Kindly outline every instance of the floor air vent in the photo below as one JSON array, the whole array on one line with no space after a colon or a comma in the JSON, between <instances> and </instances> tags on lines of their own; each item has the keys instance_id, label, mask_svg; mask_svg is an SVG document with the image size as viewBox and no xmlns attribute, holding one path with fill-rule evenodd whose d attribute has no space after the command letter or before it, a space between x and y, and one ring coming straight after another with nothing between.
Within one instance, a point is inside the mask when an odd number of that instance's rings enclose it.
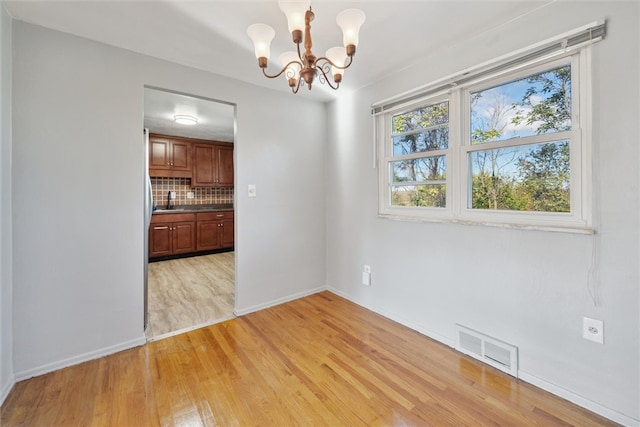
<instances>
[{"instance_id":1,"label":"floor air vent","mask_svg":"<svg viewBox=\"0 0 640 427\"><path fill-rule=\"evenodd\" d=\"M456 323L457 337L456 349L461 352L490 365L517 378L517 347L468 328Z\"/></svg>"}]
</instances>

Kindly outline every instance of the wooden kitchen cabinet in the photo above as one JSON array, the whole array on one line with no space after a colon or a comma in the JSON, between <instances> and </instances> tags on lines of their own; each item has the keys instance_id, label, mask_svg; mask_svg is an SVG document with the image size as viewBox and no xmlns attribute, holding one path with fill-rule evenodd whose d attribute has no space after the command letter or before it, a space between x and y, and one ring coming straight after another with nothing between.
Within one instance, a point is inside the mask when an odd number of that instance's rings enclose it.
<instances>
[{"instance_id":1,"label":"wooden kitchen cabinet","mask_svg":"<svg viewBox=\"0 0 640 427\"><path fill-rule=\"evenodd\" d=\"M151 134L149 137L149 172L150 176L159 177L192 177L192 161L191 142L175 137Z\"/></svg>"},{"instance_id":2,"label":"wooden kitchen cabinet","mask_svg":"<svg viewBox=\"0 0 640 427\"><path fill-rule=\"evenodd\" d=\"M217 186L234 186L233 152L233 145L217 145L217 161L218 179Z\"/></svg>"},{"instance_id":3,"label":"wooden kitchen cabinet","mask_svg":"<svg viewBox=\"0 0 640 427\"><path fill-rule=\"evenodd\" d=\"M234 187L233 156L233 144L229 143L154 134L149 135L149 176L154 177L164 177L191 178L191 187Z\"/></svg>"},{"instance_id":4,"label":"wooden kitchen cabinet","mask_svg":"<svg viewBox=\"0 0 640 427\"><path fill-rule=\"evenodd\" d=\"M193 145L193 158L194 164L192 182L192 187L232 187L234 184L233 167L233 145L225 143L205 144L197 143Z\"/></svg>"},{"instance_id":5,"label":"wooden kitchen cabinet","mask_svg":"<svg viewBox=\"0 0 640 427\"><path fill-rule=\"evenodd\" d=\"M197 251L203 251L226 248L232 248L234 245L234 211L219 211L215 212L198 213L196 216L196 229L197 240L196 247Z\"/></svg>"},{"instance_id":6,"label":"wooden kitchen cabinet","mask_svg":"<svg viewBox=\"0 0 640 427\"><path fill-rule=\"evenodd\" d=\"M149 256L150 258L167 256L195 252L196 250L196 229L195 214L175 214L156 215L152 216L149 233Z\"/></svg>"}]
</instances>

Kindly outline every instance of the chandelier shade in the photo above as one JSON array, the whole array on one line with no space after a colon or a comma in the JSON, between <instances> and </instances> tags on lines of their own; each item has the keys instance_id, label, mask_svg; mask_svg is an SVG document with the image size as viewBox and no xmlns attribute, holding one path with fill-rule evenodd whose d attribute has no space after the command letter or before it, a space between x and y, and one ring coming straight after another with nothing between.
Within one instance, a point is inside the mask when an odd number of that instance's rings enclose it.
<instances>
[{"instance_id":1,"label":"chandelier shade","mask_svg":"<svg viewBox=\"0 0 640 427\"><path fill-rule=\"evenodd\" d=\"M309 0L279 0L278 3L280 9L287 17L288 28L290 33L296 31L304 31L305 27L305 16L306 12L311 6Z\"/></svg>"},{"instance_id":2,"label":"chandelier shade","mask_svg":"<svg viewBox=\"0 0 640 427\"><path fill-rule=\"evenodd\" d=\"M347 59L344 47L337 47L332 47L326 51L325 56L334 64L331 68L331 72L334 77L334 81L340 82L345 69L344 66Z\"/></svg>"},{"instance_id":3,"label":"chandelier shade","mask_svg":"<svg viewBox=\"0 0 640 427\"><path fill-rule=\"evenodd\" d=\"M344 46L353 45L357 47L359 40L359 31L366 18L365 13L358 9L347 9L338 14L336 21L338 25L342 30L343 34L343 42Z\"/></svg>"},{"instance_id":4,"label":"chandelier shade","mask_svg":"<svg viewBox=\"0 0 640 427\"><path fill-rule=\"evenodd\" d=\"M271 42L275 36L275 31L269 25L258 23L259 24L254 24L248 27L247 32L254 44L256 58L264 57L269 58L270 54L270 48Z\"/></svg>"},{"instance_id":5,"label":"chandelier shade","mask_svg":"<svg viewBox=\"0 0 640 427\"><path fill-rule=\"evenodd\" d=\"M248 27L247 33L253 42L258 65L266 78L276 78L284 74L293 93L297 93L301 86L306 85L310 90L316 77L323 83L335 90L340 86L345 69L351 65L359 42L359 31L366 18L365 13L357 9L347 9L338 14L336 21L343 33L343 47L333 47L327 50L325 56L318 57L312 52L311 23L315 17L309 0L278 0L279 7L286 14L289 31L298 52L285 52L278 57L283 67L280 71L274 74L267 73L271 42L275 36L275 32L272 27L264 23L254 24Z\"/></svg>"},{"instance_id":6,"label":"chandelier shade","mask_svg":"<svg viewBox=\"0 0 640 427\"><path fill-rule=\"evenodd\" d=\"M296 52L290 51L282 53L279 57L280 62L285 68L285 76L288 80L290 87L292 84L295 86L299 80L301 67L298 62L298 58Z\"/></svg>"}]
</instances>

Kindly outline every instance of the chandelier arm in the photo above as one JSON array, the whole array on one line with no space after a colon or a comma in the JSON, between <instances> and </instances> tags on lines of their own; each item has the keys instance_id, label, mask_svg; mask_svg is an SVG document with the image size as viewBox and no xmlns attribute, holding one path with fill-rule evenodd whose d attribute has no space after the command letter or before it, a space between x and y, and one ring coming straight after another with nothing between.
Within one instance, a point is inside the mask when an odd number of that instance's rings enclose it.
<instances>
[{"instance_id":1,"label":"chandelier arm","mask_svg":"<svg viewBox=\"0 0 640 427\"><path fill-rule=\"evenodd\" d=\"M328 78L327 75L327 71L323 70L322 67L317 67L315 68L321 72L319 73L317 73L318 80L321 84L325 84ZM330 69L330 68L328 65L328 64L323 65L325 66Z\"/></svg>"},{"instance_id":2,"label":"chandelier arm","mask_svg":"<svg viewBox=\"0 0 640 427\"><path fill-rule=\"evenodd\" d=\"M339 83L333 84L332 83L332 79L329 78L323 67L318 66L317 69L321 72L321 76L320 76L322 84L323 83L325 83L330 87L336 91L339 87ZM330 62L332 61L327 61Z\"/></svg>"},{"instance_id":3,"label":"chandelier arm","mask_svg":"<svg viewBox=\"0 0 640 427\"><path fill-rule=\"evenodd\" d=\"M328 58L326 57L318 57L315 62L315 65L318 65L318 68L321 68L319 63L320 61L324 61L326 62L333 67L343 70L346 69L352 64L353 56L348 56L349 60L347 64L343 66L339 66L337 65Z\"/></svg>"},{"instance_id":4,"label":"chandelier arm","mask_svg":"<svg viewBox=\"0 0 640 427\"><path fill-rule=\"evenodd\" d=\"M298 93L300 86L301 88L302 79L300 78L298 78L297 84L294 90L294 87L291 87L293 93L296 94Z\"/></svg>"},{"instance_id":5,"label":"chandelier arm","mask_svg":"<svg viewBox=\"0 0 640 427\"><path fill-rule=\"evenodd\" d=\"M267 78L271 78L271 79L279 77L281 75L286 72L289 66L293 64L299 64L302 68L303 64L299 61L291 61L285 65L278 73L274 75L270 75L266 73L266 68L262 68L263 72L263 73Z\"/></svg>"}]
</instances>

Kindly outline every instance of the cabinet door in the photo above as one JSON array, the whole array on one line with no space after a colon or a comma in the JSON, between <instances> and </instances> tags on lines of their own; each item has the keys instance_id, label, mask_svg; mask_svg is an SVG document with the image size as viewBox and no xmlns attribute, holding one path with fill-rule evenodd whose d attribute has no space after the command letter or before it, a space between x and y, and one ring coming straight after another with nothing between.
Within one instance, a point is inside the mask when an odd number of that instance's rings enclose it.
<instances>
[{"instance_id":1,"label":"cabinet door","mask_svg":"<svg viewBox=\"0 0 640 427\"><path fill-rule=\"evenodd\" d=\"M220 247L227 248L234 246L234 223L233 219L231 220L225 220L221 221L221 242Z\"/></svg>"},{"instance_id":2,"label":"cabinet door","mask_svg":"<svg viewBox=\"0 0 640 427\"><path fill-rule=\"evenodd\" d=\"M219 236L220 226L219 228L220 221L197 221L197 250L199 251L216 249L220 247Z\"/></svg>"},{"instance_id":3,"label":"cabinet door","mask_svg":"<svg viewBox=\"0 0 640 427\"><path fill-rule=\"evenodd\" d=\"M167 170L170 169L170 149L171 143L168 139L154 138L150 138L149 145L149 169Z\"/></svg>"},{"instance_id":4,"label":"cabinet door","mask_svg":"<svg viewBox=\"0 0 640 427\"><path fill-rule=\"evenodd\" d=\"M234 186L233 157L233 147L218 147L217 152L217 185L224 186Z\"/></svg>"},{"instance_id":5,"label":"cabinet door","mask_svg":"<svg viewBox=\"0 0 640 427\"><path fill-rule=\"evenodd\" d=\"M194 252L196 247L195 242L195 222L181 222L173 224L172 247L174 254Z\"/></svg>"},{"instance_id":6,"label":"cabinet door","mask_svg":"<svg viewBox=\"0 0 640 427\"><path fill-rule=\"evenodd\" d=\"M171 144L171 169L176 170L180 170L191 171L191 151L190 153L191 145L189 142L176 141L174 140Z\"/></svg>"},{"instance_id":7,"label":"cabinet door","mask_svg":"<svg viewBox=\"0 0 640 427\"><path fill-rule=\"evenodd\" d=\"M213 145L203 144L194 144L194 166L192 182L192 186L203 186L210 187L215 185L216 179L214 168L215 147Z\"/></svg>"},{"instance_id":8,"label":"cabinet door","mask_svg":"<svg viewBox=\"0 0 640 427\"><path fill-rule=\"evenodd\" d=\"M156 225L152 225L149 231L150 235L149 238L149 257L154 257L170 255L171 253L171 238L172 228L171 224L160 224Z\"/></svg>"}]
</instances>

